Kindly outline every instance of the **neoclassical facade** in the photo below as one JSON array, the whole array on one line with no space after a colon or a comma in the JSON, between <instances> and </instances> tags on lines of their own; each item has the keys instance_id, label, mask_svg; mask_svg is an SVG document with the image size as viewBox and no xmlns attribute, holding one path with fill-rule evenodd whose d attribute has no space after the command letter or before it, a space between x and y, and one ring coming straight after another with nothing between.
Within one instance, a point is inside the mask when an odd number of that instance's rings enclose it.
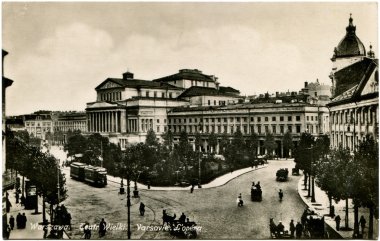
<instances>
[{"instance_id":1,"label":"neoclassical facade","mask_svg":"<svg viewBox=\"0 0 380 241\"><path fill-rule=\"evenodd\" d=\"M353 24L353 19L350 17L346 35L335 49L333 59L333 70L331 76L332 82L333 96L332 100L328 105L330 110L331 140L331 147L336 148L340 145L354 151L358 144L367 134L371 135L378 140L378 83L379 79L378 74L378 59L376 59L371 45L369 51L365 53L365 47L355 33L356 28Z\"/></svg>"}]
</instances>

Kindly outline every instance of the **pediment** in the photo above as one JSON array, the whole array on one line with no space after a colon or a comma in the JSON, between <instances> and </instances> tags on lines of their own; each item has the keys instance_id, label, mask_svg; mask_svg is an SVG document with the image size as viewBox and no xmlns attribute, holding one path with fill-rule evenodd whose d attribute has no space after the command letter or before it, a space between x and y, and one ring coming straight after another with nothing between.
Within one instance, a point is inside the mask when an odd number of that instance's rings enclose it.
<instances>
[{"instance_id":1,"label":"pediment","mask_svg":"<svg viewBox=\"0 0 380 241\"><path fill-rule=\"evenodd\" d=\"M377 93L378 91L378 80L376 78L375 73L374 71L368 80L365 84L365 85L360 94L362 96L373 93Z\"/></svg>"},{"instance_id":2,"label":"pediment","mask_svg":"<svg viewBox=\"0 0 380 241\"><path fill-rule=\"evenodd\" d=\"M116 103L102 102L94 102L96 103L88 104L88 108L98 108L113 107L117 107L117 104Z\"/></svg>"},{"instance_id":3,"label":"pediment","mask_svg":"<svg viewBox=\"0 0 380 241\"><path fill-rule=\"evenodd\" d=\"M122 87L121 85L116 83L112 81L108 81L106 82L102 85L101 85L99 89L106 89L115 88Z\"/></svg>"}]
</instances>

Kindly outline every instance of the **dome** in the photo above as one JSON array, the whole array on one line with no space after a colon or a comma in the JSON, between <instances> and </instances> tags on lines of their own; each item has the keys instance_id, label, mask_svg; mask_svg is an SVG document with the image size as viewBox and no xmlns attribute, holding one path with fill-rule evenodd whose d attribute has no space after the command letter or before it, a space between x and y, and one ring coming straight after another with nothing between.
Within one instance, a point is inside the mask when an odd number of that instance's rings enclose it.
<instances>
[{"instance_id":1,"label":"dome","mask_svg":"<svg viewBox=\"0 0 380 241\"><path fill-rule=\"evenodd\" d=\"M343 38L335 49L334 52L334 57L345 57L360 56L364 56L366 55L366 51L364 45L356 35L355 32L357 27L353 25L353 20L351 16L350 16L349 20L349 24L346 28L346 34L344 38Z\"/></svg>"}]
</instances>

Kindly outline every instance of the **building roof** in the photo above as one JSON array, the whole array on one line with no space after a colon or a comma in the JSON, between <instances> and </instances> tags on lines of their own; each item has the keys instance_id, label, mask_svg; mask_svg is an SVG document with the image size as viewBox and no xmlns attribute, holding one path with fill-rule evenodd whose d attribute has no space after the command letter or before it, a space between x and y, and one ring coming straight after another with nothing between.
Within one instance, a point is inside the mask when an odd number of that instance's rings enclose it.
<instances>
[{"instance_id":1,"label":"building roof","mask_svg":"<svg viewBox=\"0 0 380 241\"><path fill-rule=\"evenodd\" d=\"M371 93L362 95L363 90L370 78L373 73L378 70L378 60L366 58L361 61L353 64L335 73L336 76L338 72L337 84L338 94L336 94L332 100L328 105L333 106L341 104L355 101L359 101L363 99L374 98L378 97L378 92ZM376 81L378 82L378 75L375 74Z\"/></svg>"},{"instance_id":2,"label":"building roof","mask_svg":"<svg viewBox=\"0 0 380 241\"><path fill-rule=\"evenodd\" d=\"M225 93L233 93L240 94L240 91L228 86L226 87L220 86L219 89L220 92Z\"/></svg>"},{"instance_id":3,"label":"building roof","mask_svg":"<svg viewBox=\"0 0 380 241\"><path fill-rule=\"evenodd\" d=\"M115 83L121 87L126 88L124 87L135 88L146 88L165 89L173 89L178 90L183 89L166 83L161 83L152 81L135 79L109 78L108 78L95 88L95 90L99 90L104 84L110 81L114 83Z\"/></svg>"},{"instance_id":4,"label":"building roof","mask_svg":"<svg viewBox=\"0 0 380 241\"><path fill-rule=\"evenodd\" d=\"M338 46L335 48L334 52L334 57L343 57L360 56L364 56L366 55L366 51L364 45L356 35L355 32L357 27L353 25L353 20L351 16L350 16L349 20L349 24L346 28L346 34L343 39L339 42Z\"/></svg>"},{"instance_id":5,"label":"building roof","mask_svg":"<svg viewBox=\"0 0 380 241\"><path fill-rule=\"evenodd\" d=\"M155 79L152 81L159 82L165 82L179 80L184 80L182 79L190 80L194 80L210 82L215 82L217 78L215 76L211 75L206 75L202 73L203 72L197 69L181 69L178 73L164 77L156 79Z\"/></svg>"},{"instance_id":6,"label":"building roof","mask_svg":"<svg viewBox=\"0 0 380 241\"><path fill-rule=\"evenodd\" d=\"M192 86L184 91L178 98L188 97L199 96L236 96L236 95L229 93L223 92L217 89L213 88L196 86Z\"/></svg>"},{"instance_id":7,"label":"building roof","mask_svg":"<svg viewBox=\"0 0 380 241\"><path fill-rule=\"evenodd\" d=\"M358 85L363 79L364 78L369 77L369 75L371 71L370 70L375 68L377 65L376 61L372 59L366 58L364 58L364 59L360 61L346 67L336 72L335 72L334 76L336 83L335 89L334 98L339 95L350 89L356 85Z\"/></svg>"}]
</instances>

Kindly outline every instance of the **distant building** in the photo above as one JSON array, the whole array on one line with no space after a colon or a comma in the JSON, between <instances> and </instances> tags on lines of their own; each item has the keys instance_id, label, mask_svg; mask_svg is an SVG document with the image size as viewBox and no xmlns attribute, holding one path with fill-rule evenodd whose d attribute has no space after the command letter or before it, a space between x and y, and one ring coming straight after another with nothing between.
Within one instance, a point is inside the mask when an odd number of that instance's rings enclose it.
<instances>
[{"instance_id":1,"label":"distant building","mask_svg":"<svg viewBox=\"0 0 380 241\"><path fill-rule=\"evenodd\" d=\"M349 25L346 29L347 31L346 35L335 49L333 60L333 70L331 75L333 95L332 100L328 105L330 109L331 135L330 136L332 147L336 148L340 145L349 148L352 152L356 148L360 141L364 139L367 134L371 135L378 140L378 115L378 84L379 80L378 71L378 58L377 60L371 46L367 54L365 51L365 47L355 33L356 28L353 24L353 20L350 15Z\"/></svg>"},{"instance_id":2,"label":"distant building","mask_svg":"<svg viewBox=\"0 0 380 241\"><path fill-rule=\"evenodd\" d=\"M53 113L53 132L60 132L64 133L64 136L66 137L65 133L69 132L70 131L79 131L82 133L87 133L87 122L86 113L84 112L75 112L69 111L71 112L57 112ZM67 142L66 138L63 139Z\"/></svg>"},{"instance_id":3,"label":"distant building","mask_svg":"<svg viewBox=\"0 0 380 241\"><path fill-rule=\"evenodd\" d=\"M26 130L24 120L24 116L14 116L12 117L7 117L6 120L6 124L7 128L8 128L13 131L21 131Z\"/></svg>"},{"instance_id":4,"label":"distant building","mask_svg":"<svg viewBox=\"0 0 380 241\"><path fill-rule=\"evenodd\" d=\"M305 82L304 88L299 92L308 95L307 100L308 103L323 105L323 106L329 103L331 95L331 86L324 84L319 83L318 78L316 82L309 83Z\"/></svg>"},{"instance_id":5,"label":"distant building","mask_svg":"<svg viewBox=\"0 0 380 241\"><path fill-rule=\"evenodd\" d=\"M41 112L36 112L32 114L26 115L25 116L25 125L26 129L30 136L42 139L44 140L46 136L46 133L52 133L53 131L53 122L51 116L51 112L47 111L39 111Z\"/></svg>"}]
</instances>

